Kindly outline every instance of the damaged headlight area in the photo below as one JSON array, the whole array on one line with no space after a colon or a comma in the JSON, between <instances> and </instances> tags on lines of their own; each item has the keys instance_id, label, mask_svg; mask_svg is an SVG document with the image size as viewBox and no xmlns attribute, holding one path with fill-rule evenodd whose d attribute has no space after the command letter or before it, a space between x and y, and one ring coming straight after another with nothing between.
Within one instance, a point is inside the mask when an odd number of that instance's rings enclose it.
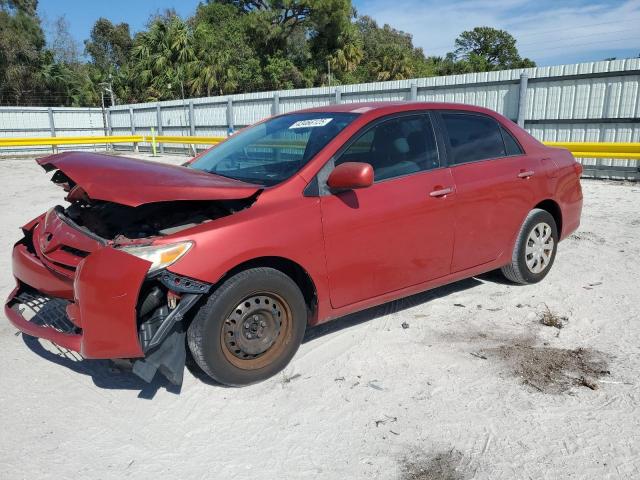
<instances>
[{"instance_id":1,"label":"damaged headlight area","mask_svg":"<svg viewBox=\"0 0 640 480\"><path fill-rule=\"evenodd\" d=\"M166 268L177 261L188 252L193 245L192 241L186 241L177 243L164 245L132 246L121 247L120 250L135 256L141 259L151 262L149 273L155 272L161 269Z\"/></svg>"}]
</instances>

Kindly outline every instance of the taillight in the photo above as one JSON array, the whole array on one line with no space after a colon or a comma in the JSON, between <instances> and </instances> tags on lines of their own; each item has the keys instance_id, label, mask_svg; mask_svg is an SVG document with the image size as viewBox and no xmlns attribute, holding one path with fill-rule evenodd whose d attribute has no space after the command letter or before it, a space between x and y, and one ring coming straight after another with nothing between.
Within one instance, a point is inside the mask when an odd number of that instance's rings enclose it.
<instances>
[{"instance_id":1,"label":"taillight","mask_svg":"<svg viewBox=\"0 0 640 480\"><path fill-rule=\"evenodd\" d=\"M574 165L574 169L578 177L581 177L583 172L583 168L582 164L577 161L575 161Z\"/></svg>"}]
</instances>

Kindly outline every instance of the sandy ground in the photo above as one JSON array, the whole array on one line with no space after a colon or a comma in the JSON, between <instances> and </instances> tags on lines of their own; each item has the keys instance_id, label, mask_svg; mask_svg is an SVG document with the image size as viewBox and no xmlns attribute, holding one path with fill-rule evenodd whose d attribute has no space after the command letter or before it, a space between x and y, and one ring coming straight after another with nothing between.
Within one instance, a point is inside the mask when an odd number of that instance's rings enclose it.
<instances>
[{"instance_id":1,"label":"sandy ground","mask_svg":"<svg viewBox=\"0 0 640 480\"><path fill-rule=\"evenodd\" d=\"M209 384L202 378L189 372L179 393L162 382L147 385L105 361L84 361L47 343L21 337L4 319L0 326L0 478L186 478L283 479L314 478L439 479L640 478L640 388L638 383L640 331L640 185L584 181L585 205L582 228L573 237L562 243L552 272L542 284L526 287L507 285L494 274L471 279L342 319L308 333L307 339L287 370L273 379L248 388L231 389ZM61 193L31 160L0 160L2 228L0 239L0 288L5 296L13 286L9 261L10 246L19 237L18 226L61 200ZM546 312L548 323L563 324L563 328L541 325L540 318Z\"/></svg>"}]
</instances>

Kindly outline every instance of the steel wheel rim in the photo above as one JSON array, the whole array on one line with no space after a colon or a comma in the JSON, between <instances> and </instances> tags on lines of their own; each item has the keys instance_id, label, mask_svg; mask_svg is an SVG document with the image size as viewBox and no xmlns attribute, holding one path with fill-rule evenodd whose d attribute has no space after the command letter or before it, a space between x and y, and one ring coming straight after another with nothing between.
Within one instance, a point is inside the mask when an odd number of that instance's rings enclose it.
<instances>
[{"instance_id":1,"label":"steel wheel rim","mask_svg":"<svg viewBox=\"0 0 640 480\"><path fill-rule=\"evenodd\" d=\"M552 232L551 226L545 222L540 222L533 227L527 239L525 250L525 262L529 271L537 275L547 269L551 262L555 244Z\"/></svg>"},{"instance_id":2,"label":"steel wheel rim","mask_svg":"<svg viewBox=\"0 0 640 480\"><path fill-rule=\"evenodd\" d=\"M256 292L243 298L227 316L223 323L221 331L221 346L226 359L235 366L242 369L251 370L262 368L276 360L289 342L291 335L291 309L285 300L280 296L271 292Z\"/></svg>"}]
</instances>

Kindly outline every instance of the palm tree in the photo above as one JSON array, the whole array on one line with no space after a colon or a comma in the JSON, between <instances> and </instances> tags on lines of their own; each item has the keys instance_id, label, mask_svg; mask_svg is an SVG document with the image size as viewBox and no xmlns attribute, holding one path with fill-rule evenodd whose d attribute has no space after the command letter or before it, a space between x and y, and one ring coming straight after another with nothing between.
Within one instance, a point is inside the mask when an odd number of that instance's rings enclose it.
<instances>
[{"instance_id":1,"label":"palm tree","mask_svg":"<svg viewBox=\"0 0 640 480\"><path fill-rule=\"evenodd\" d=\"M411 64L411 60L405 52L391 50L384 53L372 62L372 68L378 81L399 80L407 79L413 77L413 68Z\"/></svg>"},{"instance_id":2,"label":"palm tree","mask_svg":"<svg viewBox=\"0 0 640 480\"><path fill-rule=\"evenodd\" d=\"M238 70L234 64L238 59L233 58L233 50L220 48L214 42L215 34L208 24L200 23L196 28L194 34L194 41L196 52L193 59L189 64L187 70L191 94L211 96L214 91L220 95L235 91L239 85L239 75Z\"/></svg>"},{"instance_id":3,"label":"palm tree","mask_svg":"<svg viewBox=\"0 0 640 480\"><path fill-rule=\"evenodd\" d=\"M147 31L138 35L132 52L137 73L136 78L143 89L147 99L154 100L175 98L173 91L177 85L180 89L180 95L184 96L188 65L196 59L193 41L193 32L189 24L176 15L166 18L157 18Z\"/></svg>"},{"instance_id":4,"label":"palm tree","mask_svg":"<svg viewBox=\"0 0 640 480\"><path fill-rule=\"evenodd\" d=\"M37 82L41 88L44 87L42 92L50 103L65 105L71 105L75 104L73 98L77 91L80 81L72 67L64 63L56 62L51 51L46 51L42 57L42 64L35 76Z\"/></svg>"},{"instance_id":5,"label":"palm tree","mask_svg":"<svg viewBox=\"0 0 640 480\"><path fill-rule=\"evenodd\" d=\"M348 43L335 51L331 56L329 60L331 66L335 71L346 72L351 72L355 70L362 60L364 56L364 52L360 46L354 43Z\"/></svg>"},{"instance_id":6,"label":"palm tree","mask_svg":"<svg viewBox=\"0 0 640 480\"><path fill-rule=\"evenodd\" d=\"M364 52L362 40L358 31L352 27L345 30L340 36L338 40L339 48L333 52L329 59L330 65L333 70L337 72L341 72L345 73L354 71L364 58Z\"/></svg>"}]
</instances>

